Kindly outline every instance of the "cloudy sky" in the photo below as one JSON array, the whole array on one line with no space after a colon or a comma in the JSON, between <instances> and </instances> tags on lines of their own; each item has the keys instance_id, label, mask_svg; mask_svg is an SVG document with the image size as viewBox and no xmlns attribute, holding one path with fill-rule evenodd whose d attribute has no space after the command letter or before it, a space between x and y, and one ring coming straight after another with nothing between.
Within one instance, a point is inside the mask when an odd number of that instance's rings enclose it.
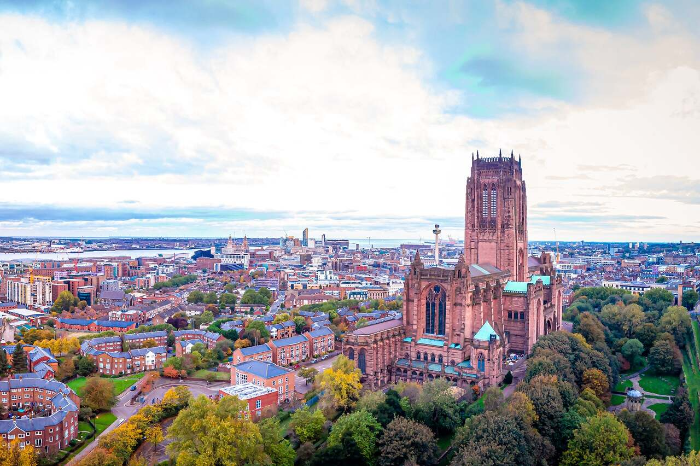
<instances>
[{"instance_id":1,"label":"cloudy sky","mask_svg":"<svg viewBox=\"0 0 700 466\"><path fill-rule=\"evenodd\" d=\"M0 0L0 235L160 236L299 235L306 226L314 237L426 238L437 221L453 237L462 238L465 186L472 155L520 154L528 189L530 238L567 240L688 241L700 239L700 19L700 3L693 0L654 2L625 0L453 1L305 0L199 1L165 0L80 1Z\"/></svg>"}]
</instances>

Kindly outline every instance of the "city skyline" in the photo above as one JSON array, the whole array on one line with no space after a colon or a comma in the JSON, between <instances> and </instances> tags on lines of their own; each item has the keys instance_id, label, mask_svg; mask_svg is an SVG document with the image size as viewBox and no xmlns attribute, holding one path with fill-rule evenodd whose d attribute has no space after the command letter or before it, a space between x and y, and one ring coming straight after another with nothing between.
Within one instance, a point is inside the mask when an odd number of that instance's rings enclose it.
<instances>
[{"instance_id":1,"label":"city skyline","mask_svg":"<svg viewBox=\"0 0 700 466\"><path fill-rule=\"evenodd\" d=\"M700 37L694 27L700 17L700 6L689 2L453 2L443 8L387 2L305 0L300 2L205 3L194 19L185 2L1 2L0 7L0 167L5 190L0 207L0 236L38 236L219 237L235 231L258 237L298 235L308 226L311 237L429 238L433 224L440 224L444 235L463 240L464 193L473 155L521 157L527 183L530 238L565 241L693 241L700 233L698 180L690 170L700 139Z\"/></svg>"}]
</instances>

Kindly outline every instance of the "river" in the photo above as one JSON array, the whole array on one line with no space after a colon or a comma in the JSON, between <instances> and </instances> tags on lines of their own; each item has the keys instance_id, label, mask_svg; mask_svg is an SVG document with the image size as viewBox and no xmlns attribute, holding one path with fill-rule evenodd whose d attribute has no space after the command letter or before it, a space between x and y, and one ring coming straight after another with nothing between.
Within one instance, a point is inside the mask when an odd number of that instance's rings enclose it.
<instances>
[{"instance_id":1,"label":"river","mask_svg":"<svg viewBox=\"0 0 700 466\"><path fill-rule=\"evenodd\" d=\"M190 257L196 249L189 250L185 249L154 249L150 250L142 249L126 249L122 250L96 251L89 251L81 253L35 253L31 252L11 253L0 253L0 261L5 262L15 260L57 260L97 258L112 257L129 257L135 259L141 257L154 257L161 256L172 257L174 253L179 256L184 255Z\"/></svg>"}]
</instances>

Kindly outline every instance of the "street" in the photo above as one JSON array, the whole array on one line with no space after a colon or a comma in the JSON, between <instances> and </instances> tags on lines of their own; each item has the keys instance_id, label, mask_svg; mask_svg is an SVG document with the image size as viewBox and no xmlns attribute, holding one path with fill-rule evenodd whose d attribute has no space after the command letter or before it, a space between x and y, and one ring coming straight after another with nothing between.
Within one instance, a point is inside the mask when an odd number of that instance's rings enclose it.
<instances>
[{"instance_id":1,"label":"street","mask_svg":"<svg viewBox=\"0 0 700 466\"><path fill-rule=\"evenodd\" d=\"M305 367L312 367L317 369L320 374L325 370L331 367L332 363L338 356L338 354L335 355L324 360L320 360L315 364L311 364L303 366L295 372L295 391L301 394L304 394L311 390L313 384L311 383L307 384L305 379L299 376L299 370Z\"/></svg>"},{"instance_id":2,"label":"street","mask_svg":"<svg viewBox=\"0 0 700 466\"><path fill-rule=\"evenodd\" d=\"M68 465L76 464L79 460L83 458L97 446L100 437L110 432L122 424L142 407L156 399L160 400L168 389L176 386L183 385L187 386L194 397L204 394L205 396L217 395L219 387L227 386L229 383L212 383L209 387L205 381L187 381L179 382L169 379L161 379L156 382L156 387L146 396L146 403L137 403L130 406L129 401L133 395L133 392L127 390L120 394L115 405L111 411L117 418L112 424L68 463Z\"/></svg>"}]
</instances>

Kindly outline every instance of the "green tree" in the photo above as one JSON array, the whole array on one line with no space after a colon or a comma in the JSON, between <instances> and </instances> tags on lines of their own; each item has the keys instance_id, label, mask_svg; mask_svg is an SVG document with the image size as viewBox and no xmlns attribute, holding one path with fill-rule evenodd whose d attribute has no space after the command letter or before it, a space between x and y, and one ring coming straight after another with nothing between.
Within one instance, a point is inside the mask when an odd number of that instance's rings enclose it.
<instances>
[{"instance_id":1,"label":"green tree","mask_svg":"<svg viewBox=\"0 0 700 466\"><path fill-rule=\"evenodd\" d=\"M325 418L321 410L316 410L311 412L307 405L294 412L291 417L290 427L302 443L307 442L315 442L322 436L325 420Z\"/></svg>"},{"instance_id":2,"label":"green tree","mask_svg":"<svg viewBox=\"0 0 700 466\"><path fill-rule=\"evenodd\" d=\"M640 341L644 346L646 351L649 351L654 344L659 333L655 325L651 323L645 323L640 326L635 330L634 337Z\"/></svg>"},{"instance_id":3,"label":"green tree","mask_svg":"<svg viewBox=\"0 0 700 466\"><path fill-rule=\"evenodd\" d=\"M295 460L296 454L289 441L282 437L280 429L280 425L278 420L273 418L269 418L261 421L258 425L262 439L263 450L269 459L269 464L277 466L293 466Z\"/></svg>"},{"instance_id":4,"label":"green tree","mask_svg":"<svg viewBox=\"0 0 700 466\"><path fill-rule=\"evenodd\" d=\"M631 458L634 454L634 450L629 443L629 432L623 423L619 421L610 413L599 413L582 424L580 428L574 432L574 436L570 442L568 448L564 453L561 465L566 466L593 465L617 465Z\"/></svg>"},{"instance_id":5,"label":"green tree","mask_svg":"<svg viewBox=\"0 0 700 466\"><path fill-rule=\"evenodd\" d=\"M659 321L659 327L661 331L671 333L674 337L678 346L683 347L685 344L685 340L691 329L691 320L687 309L681 306L669 306Z\"/></svg>"},{"instance_id":6,"label":"green tree","mask_svg":"<svg viewBox=\"0 0 700 466\"><path fill-rule=\"evenodd\" d=\"M299 334L303 333L304 328L306 325L306 321L304 317L298 316L293 319L293 321L295 325L295 330L297 334Z\"/></svg>"},{"instance_id":7,"label":"green tree","mask_svg":"<svg viewBox=\"0 0 700 466\"><path fill-rule=\"evenodd\" d=\"M432 465L436 463L438 455L438 449L434 435L430 429L423 425L414 421L399 417L389 423L377 443L379 453L378 466L404 466L405 464Z\"/></svg>"},{"instance_id":8,"label":"green tree","mask_svg":"<svg viewBox=\"0 0 700 466\"><path fill-rule=\"evenodd\" d=\"M649 352L648 361L649 366L652 371L658 374L678 374L681 368L680 353L674 343L664 339L659 339L654 345Z\"/></svg>"},{"instance_id":9,"label":"green tree","mask_svg":"<svg viewBox=\"0 0 700 466\"><path fill-rule=\"evenodd\" d=\"M265 338L269 338L270 334L266 327L265 323L259 320L254 320L249 322L245 329L246 333L247 333L253 330L256 330L260 332L260 337Z\"/></svg>"},{"instance_id":10,"label":"green tree","mask_svg":"<svg viewBox=\"0 0 700 466\"><path fill-rule=\"evenodd\" d=\"M258 427L240 413L247 410L247 402L240 400L236 397L225 397L216 403L201 395L190 402L186 409L181 410L168 431L168 436L172 441L167 448L170 457L177 457L177 464L181 466L217 465L264 464L266 456L262 447L262 437Z\"/></svg>"},{"instance_id":11,"label":"green tree","mask_svg":"<svg viewBox=\"0 0 700 466\"><path fill-rule=\"evenodd\" d=\"M76 366L78 375L84 376L88 376L96 371L97 367L94 361L91 357L83 356L79 356L77 360L78 361Z\"/></svg>"},{"instance_id":12,"label":"green tree","mask_svg":"<svg viewBox=\"0 0 700 466\"><path fill-rule=\"evenodd\" d=\"M666 412L663 413L660 419L662 423L670 423L677 427L680 432L682 438L686 438L689 427L694 422L694 411L689 401L687 390L683 387L679 387L675 395L672 403Z\"/></svg>"},{"instance_id":13,"label":"green tree","mask_svg":"<svg viewBox=\"0 0 700 466\"><path fill-rule=\"evenodd\" d=\"M668 448L665 441L665 432L660 422L656 420L653 416L643 411L630 412L625 409L618 414L618 418L629 430L635 442L640 449L640 453L648 458L664 458L668 453Z\"/></svg>"},{"instance_id":14,"label":"green tree","mask_svg":"<svg viewBox=\"0 0 700 466\"><path fill-rule=\"evenodd\" d=\"M187 297L187 302L191 304L201 303L204 302L204 293L198 290L193 290L195 291L190 292Z\"/></svg>"},{"instance_id":15,"label":"green tree","mask_svg":"<svg viewBox=\"0 0 700 466\"><path fill-rule=\"evenodd\" d=\"M605 328L598 318L590 312L584 312L577 317L574 327L574 332L579 333L584 336L587 342L592 343L599 341L605 341Z\"/></svg>"},{"instance_id":16,"label":"green tree","mask_svg":"<svg viewBox=\"0 0 700 466\"><path fill-rule=\"evenodd\" d=\"M212 291L205 294L203 300L204 304L217 304L218 302L218 298L216 292Z\"/></svg>"},{"instance_id":17,"label":"green tree","mask_svg":"<svg viewBox=\"0 0 700 466\"><path fill-rule=\"evenodd\" d=\"M331 447L342 444L342 439L345 434L350 435L355 441L364 458L368 463L372 463L376 453L376 442L378 434L381 432L381 426L373 416L368 411L360 410L341 416L336 422L328 438L328 446Z\"/></svg>"},{"instance_id":18,"label":"green tree","mask_svg":"<svg viewBox=\"0 0 700 466\"><path fill-rule=\"evenodd\" d=\"M298 376L304 379L307 385L311 382L313 382L316 377L318 374L318 370L312 367L304 367L298 371Z\"/></svg>"},{"instance_id":19,"label":"green tree","mask_svg":"<svg viewBox=\"0 0 700 466\"><path fill-rule=\"evenodd\" d=\"M414 418L427 426L438 435L454 431L460 422L458 411L458 407L452 391L452 385L447 381L443 379L435 379L434 381L428 382L423 385L423 389L415 406Z\"/></svg>"},{"instance_id":20,"label":"green tree","mask_svg":"<svg viewBox=\"0 0 700 466\"><path fill-rule=\"evenodd\" d=\"M114 393L114 386L109 380L98 377L89 377L81 390L81 395L82 403L94 411L108 411L115 403L116 399Z\"/></svg>"},{"instance_id":21,"label":"green tree","mask_svg":"<svg viewBox=\"0 0 700 466\"><path fill-rule=\"evenodd\" d=\"M630 339L622 346L621 351L623 355L630 363L634 367L638 367L640 364L640 360L641 356L644 351L644 346L639 340L635 339Z\"/></svg>"},{"instance_id":22,"label":"green tree","mask_svg":"<svg viewBox=\"0 0 700 466\"><path fill-rule=\"evenodd\" d=\"M685 308L690 310L694 309L697 303L699 298L699 294L694 290L685 290L682 295L682 304Z\"/></svg>"},{"instance_id":23,"label":"green tree","mask_svg":"<svg viewBox=\"0 0 700 466\"><path fill-rule=\"evenodd\" d=\"M9 365L7 354L5 350L0 348L0 378L2 378L6 377L9 372L10 368L10 363Z\"/></svg>"},{"instance_id":24,"label":"green tree","mask_svg":"<svg viewBox=\"0 0 700 466\"><path fill-rule=\"evenodd\" d=\"M26 353L24 352L23 345L19 341L16 345L12 354L12 369L13 373L17 374L24 373L28 372L28 362Z\"/></svg>"},{"instance_id":25,"label":"green tree","mask_svg":"<svg viewBox=\"0 0 700 466\"><path fill-rule=\"evenodd\" d=\"M59 293L58 297L55 299L51 309L52 312L60 313L64 311L71 311L74 307L78 305L78 299L71 292L66 290Z\"/></svg>"},{"instance_id":26,"label":"green tree","mask_svg":"<svg viewBox=\"0 0 700 466\"><path fill-rule=\"evenodd\" d=\"M326 466L330 465L339 466L365 466L373 464L367 461L354 438L350 433L346 433L341 439L340 443L317 451L308 464L310 466Z\"/></svg>"},{"instance_id":27,"label":"green tree","mask_svg":"<svg viewBox=\"0 0 700 466\"><path fill-rule=\"evenodd\" d=\"M236 297L234 294L230 293L224 293L220 296L219 300L220 304L224 305L231 308L235 307L236 301Z\"/></svg>"}]
</instances>

